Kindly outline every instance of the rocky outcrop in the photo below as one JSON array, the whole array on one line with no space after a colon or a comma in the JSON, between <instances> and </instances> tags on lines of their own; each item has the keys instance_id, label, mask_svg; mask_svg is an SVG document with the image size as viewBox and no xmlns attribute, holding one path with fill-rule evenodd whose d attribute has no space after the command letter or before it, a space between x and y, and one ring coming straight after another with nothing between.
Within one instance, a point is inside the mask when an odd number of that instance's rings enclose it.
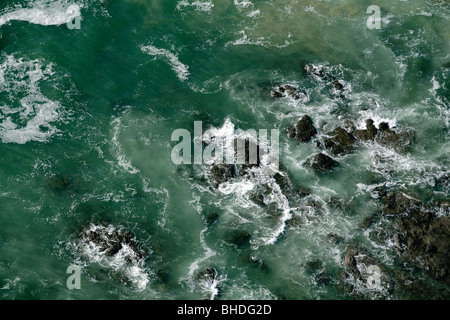
<instances>
[{"instance_id":1,"label":"rocky outcrop","mask_svg":"<svg viewBox=\"0 0 450 320\"><path fill-rule=\"evenodd\" d=\"M391 292L393 288L390 271L385 267L375 258L359 243L350 243L347 247L344 253L343 260L343 278L355 285L358 281L364 287L370 290L374 290L379 293L386 292ZM351 285L351 292L355 288Z\"/></svg>"},{"instance_id":2,"label":"rocky outcrop","mask_svg":"<svg viewBox=\"0 0 450 320\"><path fill-rule=\"evenodd\" d=\"M409 147L412 142L414 138L413 132L409 130L405 130L398 132L396 132L390 129L388 123L380 123L379 128L379 132L375 140L377 142L388 147L392 147L396 150L401 151Z\"/></svg>"},{"instance_id":3,"label":"rocky outcrop","mask_svg":"<svg viewBox=\"0 0 450 320\"><path fill-rule=\"evenodd\" d=\"M363 141L374 140L377 134L378 130L374 125L374 121L371 119L367 119L366 122L366 129L364 130L356 130L354 133L355 137L359 138L358 139Z\"/></svg>"},{"instance_id":4,"label":"rocky outcrop","mask_svg":"<svg viewBox=\"0 0 450 320\"><path fill-rule=\"evenodd\" d=\"M270 95L272 98L276 98L289 97L295 100L296 100L307 97L305 93L300 91L296 88L294 86L288 85L277 85L276 88L271 91Z\"/></svg>"},{"instance_id":5,"label":"rocky outcrop","mask_svg":"<svg viewBox=\"0 0 450 320\"><path fill-rule=\"evenodd\" d=\"M318 153L310 160L309 161L309 165L313 168L320 171L330 171L336 167L337 165L338 167L338 162L334 160L330 157L322 153Z\"/></svg>"},{"instance_id":6,"label":"rocky outcrop","mask_svg":"<svg viewBox=\"0 0 450 320\"><path fill-rule=\"evenodd\" d=\"M436 217L433 213L422 210L415 209L406 216L397 219L397 225L399 233L396 238L398 243L397 244L406 259L428 270L429 274L438 280L450 285L450 276L449 272L450 268L450 218L446 216Z\"/></svg>"},{"instance_id":7,"label":"rocky outcrop","mask_svg":"<svg viewBox=\"0 0 450 320\"><path fill-rule=\"evenodd\" d=\"M210 177L214 187L217 188L222 183L226 182L235 177L235 166L231 164L214 164L211 168L210 173Z\"/></svg>"},{"instance_id":8,"label":"rocky outcrop","mask_svg":"<svg viewBox=\"0 0 450 320\"><path fill-rule=\"evenodd\" d=\"M385 146L390 147L398 151L405 150L412 142L414 138L414 133L410 130L403 130L397 132L389 128L389 124L385 122L381 122L378 129L376 128L372 119L366 119L366 129L362 130L355 130L353 134L357 138L362 141L375 141L380 144Z\"/></svg>"},{"instance_id":9,"label":"rocky outcrop","mask_svg":"<svg viewBox=\"0 0 450 320\"><path fill-rule=\"evenodd\" d=\"M125 246L129 247L133 254L127 254L127 262L138 261L144 258L148 254L143 250L142 250L136 238L131 232L115 228L110 225L91 225L88 229L84 230L81 234L82 241L88 245L95 247L102 253L104 253L107 257L111 257L117 254Z\"/></svg>"},{"instance_id":10,"label":"rocky outcrop","mask_svg":"<svg viewBox=\"0 0 450 320\"><path fill-rule=\"evenodd\" d=\"M312 120L308 115L304 115L297 123L294 128L290 128L288 129L288 133L291 138L296 138L298 141L303 142L307 142L311 140L311 138L317 134L317 131L313 124Z\"/></svg>"},{"instance_id":11,"label":"rocky outcrop","mask_svg":"<svg viewBox=\"0 0 450 320\"><path fill-rule=\"evenodd\" d=\"M353 146L356 141L356 139L353 134L338 126L334 131L332 138L324 140L325 147L331 150L332 154L336 155L345 153L349 152L353 150Z\"/></svg>"},{"instance_id":12,"label":"rocky outcrop","mask_svg":"<svg viewBox=\"0 0 450 320\"><path fill-rule=\"evenodd\" d=\"M395 231L394 239L396 247L397 253L407 261L423 269L427 270L430 275L436 279L450 285L450 277L449 273L450 267L450 243L448 240L450 237L450 218L447 216L437 216L438 207L428 207L418 199L405 191L389 191L384 188L377 188L376 191L382 204L382 214L394 217Z\"/></svg>"},{"instance_id":13,"label":"rocky outcrop","mask_svg":"<svg viewBox=\"0 0 450 320\"><path fill-rule=\"evenodd\" d=\"M217 278L218 274L217 270L214 268L208 268L202 271L197 274L196 279L199 281L203 281L209 285L211 286Z\"/></svg>"}]
</instances>

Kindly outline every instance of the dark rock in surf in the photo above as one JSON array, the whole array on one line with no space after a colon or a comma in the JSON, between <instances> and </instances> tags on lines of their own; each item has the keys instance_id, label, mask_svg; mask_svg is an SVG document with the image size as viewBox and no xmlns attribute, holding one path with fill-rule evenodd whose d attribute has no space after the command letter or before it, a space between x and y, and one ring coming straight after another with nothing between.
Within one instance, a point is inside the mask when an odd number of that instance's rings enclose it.
<instances>
[{"instance_id":1,"label":"dark rock in surf","mask_svg":"<svg viewBox=\"0 0 450 320\"><path fill-rule=\"evenodd\" d=\"M311 167L317 170L322 171L329 171L338 166L338 162L334 160L330 157L322 153L317 153L309 163Z\"/></svg>"},{"instance_id":2,"label":"dark rock in surf","mask_svg":"<svg viewBox=\"0 0 450 320\"><path fill-rule=\"evenodd\" d=\"M406 216L401 217L397 219L397 225L399 233L397 236L398 246L401 250L401 254L409 261L422 267L427 269L429 274L436 279L450 286L450 243L448 240L450 237L450 218L446 216L437 217L434 213L424 210L414 209Z\"/></svg>"},{"instance_id":3,"label":"dark rock in surf","mask_svg":"<svg viewBox=\"0 0 450 320\"><path fill-rule=\"evenodd\" d=\"M305 197L311 194L311 191L307 188L302 187L298 189L298 195L301 197Z\"/></svg>"},{"instance_id":4,"label":"dark rock in surf","mask_svg":"<svg viewBox=\"0 0 450 320\"><path fill-rule=\"evenodd\" d=\"M222 183L226 182L235 177L235 170L234 165L230 164L214 164L211 168L210 175L213 185L216 189Z\"/></svg>"},{"instance_id":5,"label":"dark rock in surf","mask_svg":"<svg viewBox=\"0 0 450 320\"><path fill-rule=\"evenodd\" d=\"M331 84L333 88L337 91L343 91L344 87L338 80L334 80Z\"/></svg>"},{"instance_id":6,"label":"dark rock in surf","mask_svg":"<svg viewBox=\"0 0 450 320\"><path fill-rule=\"evenodd\" d=\"M105 226L101 225L97 226L93 225L88 229L84 230L81 235L82 239L85 243L95 245L93 246L98 247L100 252L104 252L105 256L111 257L117 254L122 249L124 245L128 246L133 252L132 256L128 256L128 262L138 261L144 258L148 254L143 250L141 249L139 243L131 232L119 230L109 226Z\"/></svg>"},{"instance_id":7,"label":"dark rock in surf","mask_svg":"<svg viewBox=\"0 0 450 320\"><path fill-rule=\"evenodd\" d=\"M338 126L334 131L334 135L332 138L324 140L325 147L331 150L332 154L336 155L349 152L353 150L353 146L357 139L352 134L348 132L344 129Z\"/></svg>"},{"instance_id":8,"label":"dark rock in surf","mask_svg":"<svg viewBox=\"0 0 450 320\"><path fill-rule=\"evenodd\" d=\"M299 141L302 142L307 142L311 140L311 138L317 134L317 131L313 124L312 120L308 115L304 115L298 122L294 128L289 129L289 136L294 137Z\"/></svg>"},{"instance_id":9,"label":"dark rock in surf","mask_svg":"<svg viewBox=\"0 0 450 320\"><path fill-rule=\"evenodd\" d=\"M295 100L306 97L305 93L300 91L296 88L294 86L288 85L278 85L276 88L271 91L270 95L272 98L276 98L289 97Z\"/></svg>"},{"instance_id":10,"label":"dark rock in surf","mask_svg":"<svg viewBox=\"0 0 450 320\"><path fill-rule=\"evenodd\" d=\"M366 119L366 129L364 130L357 130L354 132L354 136L363 141L374 140L376 136L378 131L376 127L375 127L373 123L374 123L372 119L368 119L367 121Z\"/></svg>"},{"instance_id":11,"label":"dark rock in surf","mask_svg":"<svg viewBox=\"0 0 450 320\"><path fill-rule=\"evenodd\" d=\"M320 68L312 64L305 64L303 68L303 73L306 75L312 75L317 76L321 78L325 77L325 75L324 71Z\"/></svg>"},{"instance_id":12,"label":"dark rock in surf","mask_svg":"<svg viewBox=\"0 0 450 320\"><path fill-rule=\"evenodd\" d=\"M396 150L400 151L404 150L411 145L414 138L414 133L410 130L405 130L397 132L390 129L387 123L380 124L380 129L379 133L376 138L375 141L383 145L394 148Z\"/></svg>"},{"instance_id":13,"label":"dark rock in surf","mask_svg":"<svg viewBox=\"0 0 450 320\"><path fill-rule=\"evenodd\" d=\"M391 192L382 197L383 207L383 214L399 214L404 212L409 211L414 207L417 207L420 203L418 200L404 193L404 192L399 191L397 192Z\"/></svg>"},{"instance_id":14,"label":"dark rock in surf","mask_svg":"<svg viewBox=\"0 0 450 320\"><path fill-rule=\"evenodd\" d=\"M197 274L196 279L199 281L204 281L209 284L212 285L213 282L217 279L218 275L218 273L216 269L214 268L208 268L202 271Z\"/></svg>"}]
</instances>

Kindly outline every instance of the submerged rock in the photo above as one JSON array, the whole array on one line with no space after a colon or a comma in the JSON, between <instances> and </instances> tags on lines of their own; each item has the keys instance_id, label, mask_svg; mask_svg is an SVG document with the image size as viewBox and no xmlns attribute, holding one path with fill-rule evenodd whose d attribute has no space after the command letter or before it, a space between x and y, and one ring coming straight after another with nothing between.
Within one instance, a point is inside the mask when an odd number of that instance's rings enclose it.
<instances>
[{"instance_id":1,"label":"submerged rock","mask_svg":"<svg viewBox=\"0 0 450 320\"><path fill-rule=\"evenodd\" d=\"M216 223L217 223L217 222L219 218L219 214L215 212L211 212L213 213L209 213L206 217L206 222L208 225L212 225Z\"/></svg>"},{"instance_id":2,"label":"submerged rock","mask_svg":"<svg viewBox=\"0 0 450 320\"><path fill-rule=\"evenodd\" d=\"M312 120L308 115L304 115L298 122L295 126L295 128L290 128L289 131L289 136L291 137L295 137L298 141L303 142L307 142L311 140L311 138L317 134L317 131L313 124Z\"/></svg>"},{"instance_id":3,"label":"submerged rock","mask_svg":"<svg viewBox=\"0 0 450 320\"><path fill-rule=\"evenodd\" d=\"M76 190L76 186L77 182L75 178L69 175L65 174L56 174L46 178L45 182L45 186L51 190L56 193L61 193L65 191L74 192L78 191Z\"/></svg>"},{"instance_id":4,"label":"submerged rock","mask_svg":"<svg viewBox=\"0 0 450 320\"><path fill-rule=\"evenodd\" d=\"M311 167L317 170L322 171L329 171L338 166L338 162L334 160L330 157L322 153L317 153L309 163Z\"/></svg>"},{"instance_id":5,"label":"submerged rock","mask_svg":"<svg viewBox=\"0 0 450 320\"><path fill-rule=\"evenodd\" d=\"M236 230L230 235L229 240L230 242L238 247L241 247L249 243L251 236L248 232L241 230Z\"/></svg>"}]
</instances>

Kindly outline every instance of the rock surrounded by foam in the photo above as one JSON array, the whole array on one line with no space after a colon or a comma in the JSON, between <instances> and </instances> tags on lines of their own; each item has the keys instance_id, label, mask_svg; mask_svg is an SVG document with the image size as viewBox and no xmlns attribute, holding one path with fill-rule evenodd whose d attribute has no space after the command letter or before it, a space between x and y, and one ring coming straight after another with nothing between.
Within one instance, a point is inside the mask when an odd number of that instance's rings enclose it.
<instances>
[{"instance_id":1,"label":"rock surrounded by foam","mask_svg":"<svg viewBox=\"0 0 450 320\"><path fill-rule=\"evenodd\" d=\"M147 254L141 249L137 240L131 232L113 228L112 226L101 226L92 225L91 227L83 231L81 235L82 239L86 244L91 245L98 249L98 251L105 254L106 256L111 257L117 254L126 246L132 250L126 255L126 262L138 261L144 258Z\"/></svg>"},{"instance_id":2,"label":"rock surrounded by foam","mask_svg":"<svg viewBox=\"0 0 450 320\"><path fill-rule=\"evenodd\" d=\"M270 95L272 98L276 98L289 97L295 100L298 100L302 98L306 98L306 94L303 92L299 91L296 87L289 85L277 85L276 88L271 91Z\"/></svg>"},{"instance_id":3,"label":"rock surrounded by foam","mask_svg":"<svg viewBox=\"0 0 450 320\"><path fill-rule=\"evenodd\" d=\"M317 131L313 124L312 120L308 115L304 115L297 123L294 128L289 128L288 131L290 137L292 138L296 138L298 141L303 142L307 142L311 140L311 138L317 134Z\"/></svg>"},{"instance_id":4,"label":"rock surrounded by foam","mask_svg":"<svg viewBox=\"0 0 450 320\"><path fill-rule=\"evenodd\" d=\"M308 162L311 167L317 170L322 171L330 171L336 167L338 166L338 162L333 159L330 157L322 153L318 153L310 160Z\"/></svg>"},{"instance_id":5,"label":"rock surrounded by foam","mask_svg":"<svg viewBox=\"0 0 450 320\"><path fill-rule=\"evenodd\" d=\"M353 146L356 141L356 139L353 134L338 126L334 131L333 137L325 140L325 147L331 149L331 152L336 155L349 152L353 150Z\"/></svg>"}]
</instances>

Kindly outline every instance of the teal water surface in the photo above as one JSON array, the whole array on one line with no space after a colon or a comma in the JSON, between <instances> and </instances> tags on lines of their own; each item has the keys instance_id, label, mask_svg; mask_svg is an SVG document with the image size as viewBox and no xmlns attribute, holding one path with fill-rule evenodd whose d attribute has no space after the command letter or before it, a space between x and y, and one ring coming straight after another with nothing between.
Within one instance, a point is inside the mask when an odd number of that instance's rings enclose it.
<instances>
[{"instance_id":1,"label":"teal water surface","mask_svg":"<svg viewBox=\"0 0 450 320\"><path fill-rule=\"evenodd\" d=\"M449 201L449 190L438 186L436 180L449 175L450 157L450 1L288 0L257 1L207 0L0 0L0 299L398 299L450 297L448 286L433 278L422 267L405 262L396 252L392 234L376 237L393 222L382 219L370 227L361 227L365 219L380 212L381 203L371 193L375 187L405 188L427 203ZM250 177L239 177L215 188L209 178L209 165L173 164L171 133L180 127L194 133L194 121L202 121L203 130L216 129L218 135L229 135L230 130L280 129L280 170L288 176L294 188L309 188L309 195L287 194L274 184L273 178L258 170ZM398 150L373 141L361 143L349 154L334 156L340 165L331 173L319 173L309 167L305 161L319 151L327 152L322 145L326 134L351 120L360 129L369 118L397 129L414 131L414 140L407 150ZM128 261L124 252L110 258L82 241L82 230L106 223L118 230L130 230L147 256L137 261ZM390 287L371 291L363 281L352 282L342 276L346 247L358 242L392 275ZM285 131L306 114L312 118L319 134L307 144L289 138ZM343 98L333 94L325 80L302 73L304 63L313 64L344 84ZM307 93L305 99L271 98L270 93L278 84L290 84ZM70 290L65 286L71 264L81 268L81 289ZM381 11L381 29L367 28L368 6L377 4ZM401 284L407 276L393 276L400 273L431 283L425 292ZM219 275L212 286L198 281L199 272L214 267ZM268 186L273 189L262 204L251 199L255 191ZM237 231L251 235L249 242L241 245L233 238ZM81 15L80 29L67 27ZM448 217L449 212L442 209L435 213ZM330 241L330 234L338 235L340 241Z\"/></svg>"}]
</instances>

